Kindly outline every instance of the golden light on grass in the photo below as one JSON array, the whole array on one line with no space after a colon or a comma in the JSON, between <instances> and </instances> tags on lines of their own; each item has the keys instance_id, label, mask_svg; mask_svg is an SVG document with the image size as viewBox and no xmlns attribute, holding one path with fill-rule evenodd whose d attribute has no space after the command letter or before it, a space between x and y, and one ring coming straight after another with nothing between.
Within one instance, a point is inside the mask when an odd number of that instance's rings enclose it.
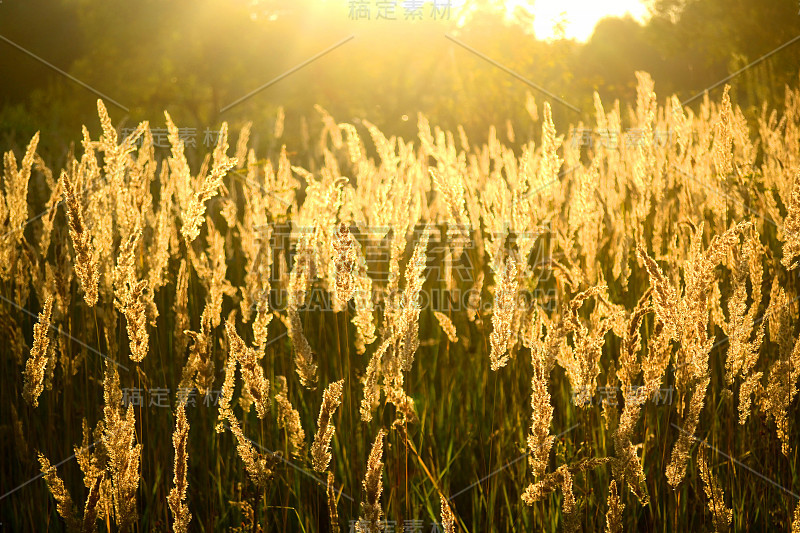
<instances>
[{"instance_id":1,"label":"golden light on grass","mask_svg":"<svg viewBox=\"0 0 800 533\"><path fill-rule=\"evenodd\" d=\"M440 520L445 531L485 528L484 515L499 529L580 528L620 531L642 528L641 517L699 513L717 530L747 527L739 512L753 507L748 480L697 451L696 440L709 433L731 458L743 450L731 431L761 435L747 453L770 464L770 473L787 485L796 451L795 405L800 368L800 342L797 338L800 176L795 149L800 141L800 89L788 89L786 117L763 117L752 133L729 89L695 115L672 98L660 108L650 76L640 72L629 121L649 134L636 145L575 147L570 133L558 135L550 106L528 101L529 129L542 137L523 146L524 127L492 129L485 141L439 128L419 114L416 139L401 139L368 122L339 122L321 107L316 140L301 155L281 143L258 155L257 124L242 125L230 156L227 125L198 170L192 170L178 126L166 115L170 151L157 152L148 122L121 140L102 102L98 106L102 135L93 141L85 128L81 153L71 153L60 173L53 173L36 153L38 134L31 140L19 165L11 152L6 153L0 221L10 233L41 207L57 207L58 215L32 219L29 229L0 240L1 257L15 259L0 271L4 288L0 327L14 370L4 382L20 475L35 456L45 482L19 493L73 530L158 528L188 531L193 527L314 530L323 522L358 521L359 531L377 531L396 519ZM626 123L619 106L607 107L594 95L597 127L614 128ZM797 508L774 508L769 525L798 528ZM282 139L291 117L280 112L270 131ZM704 487L705 499L677 498L688 484ZM711 193L708 184L732 184L725 199ZM659 129L677 132L667 144L651 139ZM43 432L56 417L63 419L64 433ZM165 391L175 415L152 399ZM78 466L57 463L73 447ZM757 147L763 166L754 167L747 146ZM725 177L748 167L747 181Z\"/></svg>"}]
</instances>

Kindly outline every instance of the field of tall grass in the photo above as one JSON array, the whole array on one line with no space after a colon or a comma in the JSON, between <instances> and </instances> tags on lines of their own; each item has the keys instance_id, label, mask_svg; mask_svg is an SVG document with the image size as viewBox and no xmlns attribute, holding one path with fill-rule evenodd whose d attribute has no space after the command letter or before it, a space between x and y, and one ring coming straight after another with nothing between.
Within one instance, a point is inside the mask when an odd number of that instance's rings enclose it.
<instances>
[{"instance_id":1,"label":"field of tall grass","mask_svg":"<svg viewBox=\"0 0 800 533\"><path fill-rule=\"evenodd\" d=\"M368 121L341 123L320 108L320 130L302 161L289 145L272 154L251 149L250 124L231 134L223 124L214 150L198 165L189 164L179 128L165 112L171 149L157 151L148 122L123 138L99 100L100 137L92 139L87 128L62 169L52 169L37 153L38 133L23 153L5 152L0 202L1 477L0 531L343 531L382 532L587 531L800 531L797 382L800 375L800 89L788 88L782 110L763 109L757 122L748 122L726 89L694 112L674 97L658 100L650 76L639 72L636 103L607 105L595 94L595 122L556 132L549 105L528 100L527 110L542 138L528 142L503 125L478 142L459 131L443 131L419 115L417 139L388 137ZM276 121L273 140L281 147L283 116Z\"/></svg>"}]
</instances>

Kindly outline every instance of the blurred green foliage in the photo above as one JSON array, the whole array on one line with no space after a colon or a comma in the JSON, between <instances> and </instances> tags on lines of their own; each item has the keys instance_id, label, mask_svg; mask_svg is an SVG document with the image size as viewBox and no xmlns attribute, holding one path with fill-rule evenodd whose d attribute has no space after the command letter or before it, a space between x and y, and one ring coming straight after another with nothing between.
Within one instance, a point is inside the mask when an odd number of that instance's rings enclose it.
<instances>
[{"instance_id":1,"label":"blurred green foliage","mask_svg":"<svg viewBox=\"0 0 800 533\"><path fill-rule=\"evenodd\" d=\"M0 35L29 51L30 55L0 39L0 141L5 149L24 146L36 130L42 130L41 149L57 161L67 153L69 140L78 140L82 123L96 131L96 94L31 57L32 53L103 94L118 127L134 127L140 120L149 120L152 128L164 128L163 110L168 110L180 127L197 128L198 148L202 148L202 131L228 121L234 129L252 120L256 138L272 129L279 105L286 110L286 144L301 147L302 122L318 123L313 104L321 104L338 122L366 118L386 132L409 138L415 135L417 112L422 112L434 123L452 131L461 123L470 139L485 140L491 124L505 136L507 119L520 137L529 137L539 130L524 109L527 90L539 101L551 100L558 129L564 131L569 124L593 124L592 91L598 91L604 103L635 100L635 70L651 72L661 100L675 93L684 101L799 35L800 19L796 0L647 0L651 16L644 25L630 18L603 18L586 44L572 40L539 41L532 32L535 2L510 14L501 1L483 0L469 1L434 20L428 3L421 20L405 20L402 1L397 2L396 20L380 19L373 1L369 20L356 20L347 0L205 0L141 1L31 0L0 3ZM798 40L733 79L733 99L751 114L759 113L757 101L777 108L783 103L784 85L797 81L800 47ZM446 37L454 38L583 111L578 114ZM352 35L349 41L227 110L220 110Z\"/></svg>"}]
</instances>

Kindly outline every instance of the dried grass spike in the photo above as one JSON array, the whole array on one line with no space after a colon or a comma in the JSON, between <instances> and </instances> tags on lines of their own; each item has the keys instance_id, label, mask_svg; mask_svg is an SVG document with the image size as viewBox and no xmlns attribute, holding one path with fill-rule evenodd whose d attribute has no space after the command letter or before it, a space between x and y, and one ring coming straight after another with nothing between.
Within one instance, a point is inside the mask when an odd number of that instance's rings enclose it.
<instances>
[{"instance_id":1,"label":"dried grass spike","mask_svg":"<svg viewBox=\"0 0 800 533\"><path fill-rule=\"evenodd\" d=\"M53 305L53 295L48 295L43 308L39 315L39 321L34 326L34 342L23 374L25 379L23 393L25 400L35 408L38 404L38 398L44 388L44 376L47 363L47 356L50 340L48 335Z\"/></svg>"},{"instance_id":2,"label":"dried grass spike","mask_svg":"<svg viewBox=\"0 0 800 533\"><path fill-rule=\"evenodd\" d=\"M438 311L434 311L434 314L440 326L447 336L450 343L458 343L458 338L456 329L450 318L446 315Z\"/></svg>"},{"instance_id":3,"label":"dried grass spike","mask_svg":"<svg viewBox=\"0 0 800 533\"><path fill-rule=\"evenodd\" d=\"M170 491L167 499L169 507L173 515L173 530L177 533L187 533L192 516L186 502L188 453L187 446L189 426L185 410L185 402L179 402L176 408L176 424L172 440L175 453L174 464L174 476L173 480L174 486Z\"/></svg>"},{"instance_id":4,"label":"dried grass spike","mask_svg":"<svg viewBox=\"0 0 800 533\"><path fill-rule=\"evenodd\" d=\"M380 500L383 487L382 482L382 474L383 464L382 460L383 450L383 440L385 436L385 431L380 429L375 439L368 459L367 470L363 484L367 499L361 503L362 513L362 520L357 521L356 528L359 533L377 533L384 528L381 523L382 511Z\"/></svg>"},{"instance_id":5,"label":"dried grass spike","mask_svg":"<svg viewBox=\"0 0 800 533\"><path fill-rule=\"evenodd\" d=\"M340 380L331 384L325 389L317 423L317 431L311 449L312 460L314 468L317 472L322 472L326 471L331 460L330 445L332 439L335 431L335 427L331 422L332 416L341 403L344 380Z\"/></svg>"},{"instance_id":6,"label":"dried grass spike","mask_svg":"<svg viewBox=\"0 0 800 533\"><path fill-rule=\"evenodd\" d=\"M609 494L607 499L608 509L606 516L606 533L623 533L622 520L622 516L625 505L622 502L617 490L616 481L612 479L609 486Z\"/></svg>"}]
</instances>

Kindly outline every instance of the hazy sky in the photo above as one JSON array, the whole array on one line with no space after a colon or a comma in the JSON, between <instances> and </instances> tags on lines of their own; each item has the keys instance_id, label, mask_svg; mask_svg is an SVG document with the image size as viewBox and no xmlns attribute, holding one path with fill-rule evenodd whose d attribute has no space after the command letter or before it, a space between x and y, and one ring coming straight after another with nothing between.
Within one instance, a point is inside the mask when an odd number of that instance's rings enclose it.
<instances>
[{"instance_id":1,"label":"hazy sky","mask_svg":"<svg viewBox=\"0 0 800 533\"><path fill-rule=\"evenodd\" d=\"M596 23L605 16L624 16L626 12L630 13L636 20L643 21L647 14L646 8L641 0L538 0L533 5L535 35L540 38L549 38L553 36L553 26L560 18L563 12L567 22L565 30L566 38L574 38L580 41L586 41L590 36Z\"/></svg>"},{"instance_id":2,"label":"hazy sky","mask_svg":"<svg viewBox=\"0 0 800 533\"><path fill-rule=\"evenodd\" d=\"M550 39L554 37L554 26L563 19L566 23L564 29L566 38L573 38L584 43L590 37L597 22L601 19L608 16L623 16L628 12L637 20L641 22L647 17L647 10L643 0L506 0L502 3L510 14L518 7L523 7L534 15L534 31L538 39ZM469 0L449 0L454 13L458 13L464 6L469 7ZM435 0L445 5L448 0Z\"/></svg>"}]
</instances>

